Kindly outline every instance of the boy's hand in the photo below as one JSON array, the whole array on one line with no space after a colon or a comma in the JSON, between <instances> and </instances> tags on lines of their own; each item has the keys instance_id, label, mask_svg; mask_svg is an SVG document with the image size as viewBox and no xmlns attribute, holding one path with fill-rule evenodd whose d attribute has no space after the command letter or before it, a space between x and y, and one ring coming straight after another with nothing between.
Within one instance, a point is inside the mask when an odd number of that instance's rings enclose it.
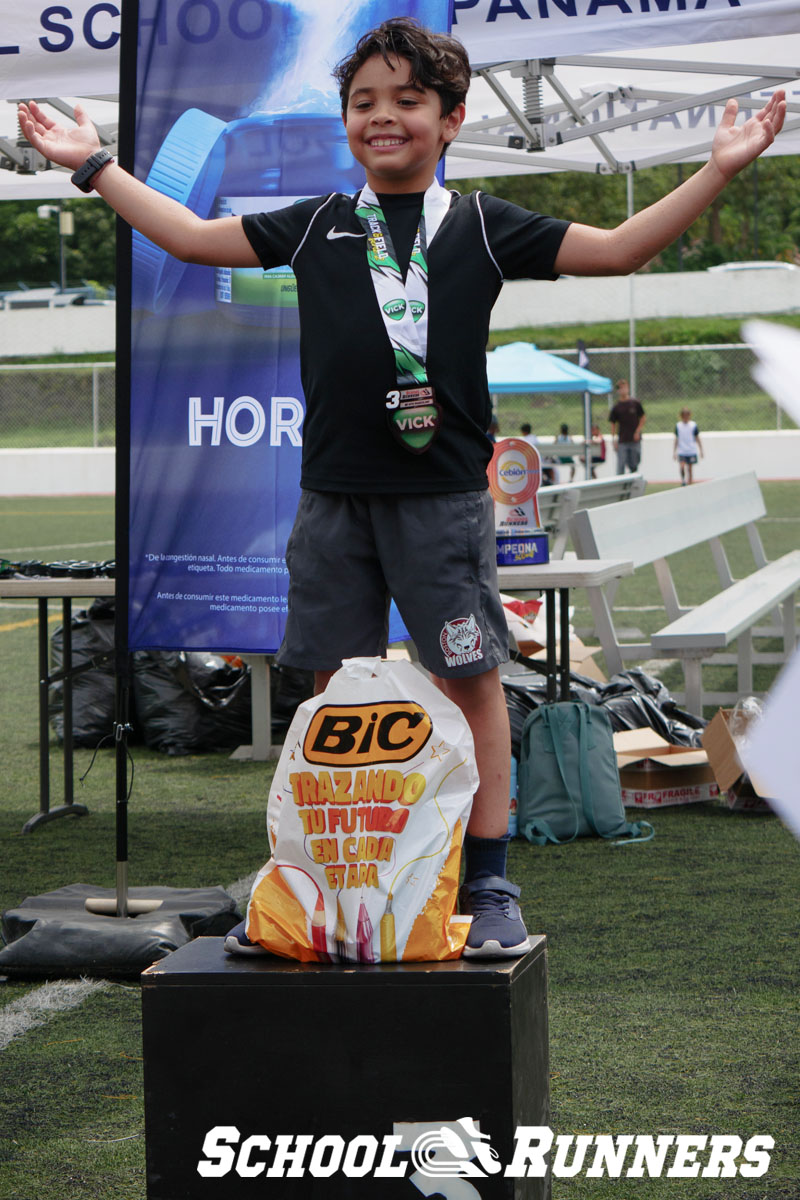
<instances>
[{"instance_id":1,"label":"boy's hand","mask_svg":"<svg viewBox=\"0 0 800 1200\"><path fill-rule=\"evenodd\" d=\"M713 141L711 161L728 181L758 156L773 142L783 125L786 112L785 92L776 91L761 110L740 126L734 126L738 110L738 102L732 98L728 100Z\"/></svg>"},{"instance_id":2,"label":"boy's hand","mask_svg":"<svg viewBox=\"0 0 800 1200\"><path fill-rule=\"evenodd\" d=\"M101 142L94 126L81 106L75 105L76 126L66 127L60 125L45 114L33 100L27 104L21 103L17 109L21 132L37 151L56 164L75 170L80 167L90 154L101 148Z\"/></svg>"}]
</instances>

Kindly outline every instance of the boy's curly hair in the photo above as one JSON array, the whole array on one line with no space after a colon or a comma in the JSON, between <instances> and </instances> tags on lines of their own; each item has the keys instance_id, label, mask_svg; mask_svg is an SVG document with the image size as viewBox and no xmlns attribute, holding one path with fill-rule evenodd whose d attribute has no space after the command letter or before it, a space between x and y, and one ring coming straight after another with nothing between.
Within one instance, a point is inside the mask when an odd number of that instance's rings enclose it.
<instances>
[{"instance_id":1,"label":"boy's curly hair","mask_svg":"<svg viewBox=\"0 0 800 1200\"><path fill-rule=\"evenodd\" d=\"M411 18L399 17L387 20L361 37L352 52L334 67L333 75L339 86L342 112L346 112L353 77L369 58L379 54L391 67L391 56L400 56L410 63L412 83L434 90L440 96L442 116L446 116L465 100L471 77L471 70L467 53L462 44L448 35L433 32Z\"/></svg>"}]
</instances>

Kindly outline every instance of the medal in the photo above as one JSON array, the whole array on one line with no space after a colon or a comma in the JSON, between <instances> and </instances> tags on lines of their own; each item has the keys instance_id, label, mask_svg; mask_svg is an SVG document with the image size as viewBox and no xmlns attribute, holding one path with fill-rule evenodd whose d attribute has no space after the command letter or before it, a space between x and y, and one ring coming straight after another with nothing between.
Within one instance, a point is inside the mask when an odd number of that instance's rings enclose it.
<instances>
[{"instance_id":1,"label":"medal","mask_svg":"<svg viewBox=\"0 0 800 1200\"><path fill-rule=\"evenodd\" d=\"M367 258L376 298L395 358L397 387L386 394L385 404L389 429L397 441L409 452L419 454L428 449L442 425L442 414L426 372L428 312L428 282L427 251L428 237L433 237L450 205L450 196L435 180L425 194L422 211L405 281L401 275L385 215L373 190L367 185L360 194L356 206L356 214L365 229Z\"/></svg>"},{"instance_id":2,"label":"medal","mask_svg":"<svg viewBox=\"0 0 800 1200\"><path fill-rule=\"evenodd\" d=\"M436 401L434 389L429 385L415 387L399 388L387 393L386 404L387 416L390 429L393 435L403 447L416 455L428 449L441 427L441 409Z\"/></svg>"}]
</instances>

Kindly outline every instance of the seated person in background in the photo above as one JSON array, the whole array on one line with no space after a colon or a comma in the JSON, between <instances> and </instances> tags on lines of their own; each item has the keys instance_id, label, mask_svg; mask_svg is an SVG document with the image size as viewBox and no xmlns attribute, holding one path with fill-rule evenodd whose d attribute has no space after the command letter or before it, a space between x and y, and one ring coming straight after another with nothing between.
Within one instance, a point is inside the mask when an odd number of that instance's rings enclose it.
<instances>
[{"instance_id":1,"label":"seated person in background","mask_svg":"<svg viewBox=\"0 0 800 1200\"><path fill-rule=\"evenodd\" d=\"M596 479L596 464L605 462L606 456L606 443L598 425L594 424L591 427L591 477Z\"/></svg>"},{"instance_id":2,"label":"seated person in background","mask_svg":"<svg viewBox=\"0 0 800 1200\"><path fill-rule=\"evenodd\" d=\"M555 482L555 470L553 464L553 460L542 457L540 451L541 467L541 476L542 484L551 484ZM519 438L538 448L538 439L532 431L531 423L525 422L520 425Z\"/></svg>"},{"instance_id":3,"label":"seated person in background","mask_svg":"<svg viewBox=\"0 0 800 1200\"><path fill-rule=\"evenodd\" d=\"M574 480L575 476L575 461L573 456L558 455L557 461L564 465L569 465L570 469L570 482ZM571 442L568 425L564 423L560 427L560 431L556 438L556 443Z\"/></svg>"}]
</instances>

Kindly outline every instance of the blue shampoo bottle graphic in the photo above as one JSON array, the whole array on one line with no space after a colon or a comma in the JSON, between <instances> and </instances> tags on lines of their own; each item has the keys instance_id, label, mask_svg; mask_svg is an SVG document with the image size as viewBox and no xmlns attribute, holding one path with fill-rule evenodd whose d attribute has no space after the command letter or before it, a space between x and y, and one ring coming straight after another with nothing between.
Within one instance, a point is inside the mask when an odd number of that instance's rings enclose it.
<instances>
[{"instance_id":1,"label":"blue shampoo bottle graphic","mask_svg":"<svg viewBox=\"0 0 800 1200\"><path fill-rule=\"evenodd\" d=\"M218 215L239 215L284 207L304 198L333 191L351 193L363 186L363 171L350 154L340 116L318 113L292 112L272 115L259 113L230 124L226 130L227 157L216 208ZM272 323L276 318L284 330L300 326L297 314L297 285L289 265L264 271L260 268L218 268L215 274L215 299L231 319L246 323Z\"/></svg>"},{"instance_id":2,"label":"blue shampoo bottle graphic","mask_svg":"<svg viewBox=\"0 0 800 1200\"><path fill-rule=\"evenodd\" d=\"M336 191L355 193L363 184L363 170L351 156L340 116L317 112L256 113L227 123L196 108L182 114L167 135L148 174L147 183L191 208L200 217L240 215L277 209L311 196ZM209 303L235 322L273 326L287 332L298 327L296 280L288 265L265 271L261 268L216 268ZM133 255L135 285L134 306L158 313L174 298L187 267L137 233L133 235Z\"/></svg>"}]
</instances>

